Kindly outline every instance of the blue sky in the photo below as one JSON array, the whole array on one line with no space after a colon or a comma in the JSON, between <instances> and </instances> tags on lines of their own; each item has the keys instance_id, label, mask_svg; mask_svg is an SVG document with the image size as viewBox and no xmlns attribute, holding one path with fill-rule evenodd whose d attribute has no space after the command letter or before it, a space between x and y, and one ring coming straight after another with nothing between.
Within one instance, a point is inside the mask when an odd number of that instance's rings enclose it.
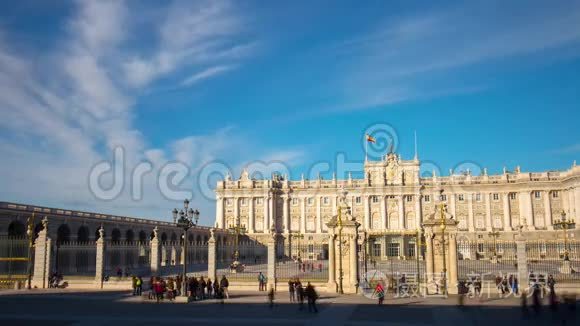
<instances>
[{"instance_id":1,"label":"blue sky","mask_svg":"<svg viewBox=\"0 0 580 326\"><path fill-rule=\"evenodd\" d=\"M162 167L172 162L188 166L187 174L168 188L192 191L194 205L202 210L202 224L211 225L214 220L214 204L199 180L214 182L227 168L237 177L244 166L266 175L281 161L292 179L321 175L330 179L339 154L360 167L365 152L361 141L365 131L386 124L396 133L397 151L410 160L413 155L413 133L417 132L420 158L425 162L423 170L447 174L450 169L475 171L486 166L492 174L521 165L523 171L562 170L580 157L579 107L580 103L580 1L508 1L450 2L370 1L361 6L360 2L318 1L314 2L214 1L87 1L57 2L22 1L0 5L0 131L0 200L162 219L168 219L170 210L181 203L165 195L158 184ZM118 195L104 201L89 187L91 171L101 162L112 162L114 149L122 146L125 152L124 183ZM133 199L131 173L140 162L150 162L152 171L143 178L141 198ZM105 175L100 179L104 187L112 184L111 176ZM373 155L384 153L386 146L371 149ZM330 169L320 169L320 163L328 162Z\"/></svg>"}]
</instances>

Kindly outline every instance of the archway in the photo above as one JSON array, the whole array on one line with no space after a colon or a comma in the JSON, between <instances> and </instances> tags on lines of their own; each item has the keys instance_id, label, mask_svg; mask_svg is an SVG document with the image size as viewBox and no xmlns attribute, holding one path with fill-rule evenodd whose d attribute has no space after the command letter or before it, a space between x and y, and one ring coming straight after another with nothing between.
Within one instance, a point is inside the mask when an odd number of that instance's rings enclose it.
<instances>
[{"instance_id":1,"label":"archway","mask_svg":"<svg viewBox=\"0 0 580 326\"><path fill-rule=\"evenodd\" d=\"M134 233L130 228L128 231L127 229L125 236L125 240L128 242L133 242L134 240Z\"/></svg>"},{"instance_id":2,"label":"archway","mask_svg":"<svg viewBox=\"0 0 580 326\"><path fill-rule=\"evenodd\" d=\"M61 243L70 241L70 228L65 224L61 224L57 230L57 241L56 239L57 244L61 244Z\"/></svg>"},{"instance_id":3,"label":"archway","mask_svg":"<svg viewBox=\"0 0 580 326\"><path fill-rule=\"evenodd\" d=\"M139 234L139 241L142 242L146 242L147 240L147 236L145 232L144 231L140 231Z\"/></svg>"},{"instance_id":4,"label":"archway","mask_svg":"<svg viewBox=\"0 0 580 326\"><path fill-rule=\"evenodd\" d=\"M8 229L8 235L14 237L22 237L26 236L26 228L24 224L22 222L15 220L10 223Z\"/></svg>"},{"instance_id":5,"label":"archway","mask_svg":"<svg viewBox=\"0 0 580 326\"><path fill-rule=\"evenodd\" d=\"M89 240L89 231L87 226L82 226L78 229L77 234L77 241L82 242L88 242Z\"/></svg>"},{"instance_id":6,"label":"archway","mask_svg":"<svg viewBox=\"0 0 580 326\"><path fill-rule=\"evenodd\" d=\"M120 242L121 238L121 233L119 229L115 228L112 232L111 235L111 239L113 243L117 243Z\"/></svg>"}]
</instances>

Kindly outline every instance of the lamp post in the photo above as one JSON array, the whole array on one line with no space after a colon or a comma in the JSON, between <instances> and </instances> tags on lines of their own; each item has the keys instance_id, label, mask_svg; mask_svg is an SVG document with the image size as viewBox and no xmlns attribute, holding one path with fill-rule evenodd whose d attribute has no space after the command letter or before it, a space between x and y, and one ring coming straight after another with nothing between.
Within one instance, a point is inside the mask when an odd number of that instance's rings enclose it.
<instances>
[{"instance_id":1,"label":"lamp post","mask_svg":"<svg viewBox=\"0 0 580 326\"><path fill-rule=\"evenodd\" d=\"M557 229L562 229L564 236L564 259L565 261L569 261L568 239L567 234L567 230L575 228L575 222L573 219L569 220L566 219L566 214L564 210L562 210L561 215L561 220L556 220L554 223L554 227Z\"/></svg>"},{"instance_id":2,"label":"lamp post","mask_svg":"<svg viewBox=\"0 0 580 326\"><path fill-rule=\"evenodd\" d=\"M342 202L338 208L338 217L339 239L339 294L344 294L343 287L343 251L342 232L343 228L342 215L342 209L344 208L348 211L349 207L346 204L346 195L349 193L344 189L341 190L340 195Z\"/></svg>"},{"instance_id":3,"label":"lamp post","mask_svg":"<svg viewBox=\"0 0 580 326\"><path fill-rule=\"evenodd\" d=\"M188 259L187 250L187 231L198 224L200 212L196 209L190 208L189 205L189 200L185 198L184 203L184 208L178 211L175 207L172 212L174 222L176 226L180 228L184 231L183 242L183 254L184 256L183 265L182 297L187 297L187 257Z\"/></svg>"},{"instance_id":4,"label":"lamp post","mask_svg":"<svg viewBox=\"0 0 580 326\"><path fill-rule=\"evenodd\" d=\"M497 239L500 235L499 231L492 227L492 231L488 233L488 236L493 238L493 249L492 262L497 262Z\"/></svg>"},{"instance_id":5,"label":"lamp post","mask_svg":"<svg viewBox=\"0 0 580 326\"><path fill-rule=\"evenodd\" d=\"M446 209L446 205L441 199L440 208L440 220L442 235L442 239L441 243L442 247L443 269L443 295L447 295L447 279L446 274L447 270L446 263L446 257L445 238L446 222L445 213Z\"/></svg>"},{"instance_id":6,"label":"lamp post","mask_svg":"<svg viewBox=\"0 0 580 326\"><path fill-rule=\"evenodd\" d=\"M239 221L239 219L234 227L234 225L230 225L229 229L231 233L235 235L234 251L234 255L233 260L234 258L234 263L238 261L240 255L239 250L239 237L240 235L244 235L246 231L245 225L240 225Z\"/></svg>"},{"instance_id":7,"label":"lamp post","mask_svg":"<svg viewBox=\"0 0 580 326\"><path fill-rule=\"evenodd\" d=\"M301 244L301 240L304 239L304 234L300 233L301 232L297 232L291 234L292 239L297 239L298 241L298 259L301 260L301 250L302 252Z\"/></svg>"},{"instance_id":8,"label":"lamp post","mask_svg":"<svg viewBox=\"0 0 580 326\"><path fill-rule=\"evenodd\" d=\"M27 289L31 290L32 268L32 259L34 243L34 232L33 228L34 224L34 211L31 216L28 218L27 225L27 234L29 242L28 250L27 271Z\"/></svg>"}]
</instances>

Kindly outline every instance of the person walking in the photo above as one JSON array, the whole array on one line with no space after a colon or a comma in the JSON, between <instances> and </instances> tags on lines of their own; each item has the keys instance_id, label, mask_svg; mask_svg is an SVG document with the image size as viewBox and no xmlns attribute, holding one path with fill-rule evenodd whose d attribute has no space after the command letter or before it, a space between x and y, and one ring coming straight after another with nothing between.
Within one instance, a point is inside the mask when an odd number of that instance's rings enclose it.
<instances>
[{"instance_id":1,"label":"person walking","mask_svg":"<svg viewBox=\"0 0 580 326\"><path fill-rule=\"evenodd\" d=\"M302 310L303 308L305 293L304 294L304 289L299 281L296 289L297 293L297 297L299 306L299 310Z\"/></svg>"},{"instance_id":2,"label":"person walking","mask_svg":"<svg viewBox=\"0 0 580 326\"><path fill-rule=\"evenodd\" d=\"M268 293L268 297L269 305L270 309L272 309L274 305L274 298L275 294L274 292L274 288L272 287Z\"/></svg>"},{"instance_id":3,"label":"person walking","mask_svg":"<svg viewBox=\"0 0 580 326\"><path fill-rule=\"evenodd\" d=\"M141 296L142 294L142 287L143 281L141 276L138 276L136 280L136 295Z\"/></svg>"},{"instance_id":4,"label":"person walking","mask_svg":"<svg viewBox=\"0 0 580 326\"><path fill-rule=\"evenodd\" d=\"M375 293L378 299L378 304L381 305L382 305L384 301L385 293L383 285L380 283L379 282L375 288L374 293L374 295Z\"/></svg>"},{"instance_id":5,"label":"person walking","mask_svg":"<svg viewBox=\"0 0 580 326\"><path fill-rule=\"evenodd\" d=\"M207 286L207 284L203 277L204 276L201 276L200 281L200 297L203 299L207 298L206 297L205 291Z\"/></svg>"},{"instance_id":6,"label":"person walking","mask_svg":"<svg viewBox=\"0 0 580 326\"><path fill-rule=\"evenodd\" d=\"M212 298L212 291L213 287L212 286L212 282L210 278L208 278L206 284L207 291L207 295L208 299Z\"/></svg>"},{"instance_id":7,"label":"person walking","mask_svg":"<svg viewBox=\"0 0 580 326\"><path fill-rule=\"evenodd\" d=\"M294 302L295 294L294 281L291 279L289 279L288 284L290 300L290 302Z\"/></svg>"},{"instance_id":8,"label":"person walking","mask_svg":"<svg viewBox=\"0 0 580 326\"><path fill-rule=\"evenodd\" d=\"M132 283L132 287L133 291L132 294L133 296L137 295L137 280L136 276L133 275L131 278Z\"/></svg>"},{"instance_id":9,"label":"person walking","mask_svg":"<svg viewBox=\"0 0 580 326\"><path fill-rule=\"evenodd\" d=\"M229 282L225 275L223 275L221 280L220 281L220 287L222 291L225 298L229 299L229 293L228 289L229 285Z\"/></svg>"},{"instance_id":10,"label":"person walking","mask_svg":"<svg viewBox=\"0 0 580 326\"><path fill-rule=\"evenodd\" d=\"M316 305L316 300L318 299L318 295L315 290L313 286L308 282L306 287L305 292L308 302L308 310L309 312L314 311L315 313L319 313L318 312Z\"/></svg>"}]
</instances>

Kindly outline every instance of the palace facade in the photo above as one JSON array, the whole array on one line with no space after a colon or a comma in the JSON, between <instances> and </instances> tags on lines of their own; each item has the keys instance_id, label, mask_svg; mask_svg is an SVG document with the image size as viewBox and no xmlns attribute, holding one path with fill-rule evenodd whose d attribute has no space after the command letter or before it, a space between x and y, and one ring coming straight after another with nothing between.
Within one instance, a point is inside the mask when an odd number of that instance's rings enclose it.
<instances>
[{"instance_id":1,"label":"palace facade","mask_svg":"<svg viewBox=\"0 0 580 326\"><path fill-rule=\"evenodd\" d=\"M490 232L500 232L499 239L513 239L513 235L521 229L532 238L554 239L562 237L561 231L554 230L554 222L561 219L564 211L567 219L575 219L580 211L580 167L575 164L566 171L532 172L522 172L518 166L514 172L505 171L499 175L488 175L485 168L482 175L476 176L468 172L460 175L421 177L419 159L403 160L397 153L388 153L379 161L367 161L364 165L364 179L354 179L349 175L348 179L314 180L304 180L293 181L274 175L270 180L254 180L245 169L238 180L232 180L230 176L216 184L216 224L218 228L228 228L239 225L245 228L249 236L259 239L274 229L282 234L302 233L309 241L324 241L327 228L326 223L337 214L337 205L340 189L348 190L347 200L353 215L367 234L382 239L374 250L381 255L403 256L414 247L409 236L417 233L424 219L435 212L436 204L441 200L447 204L448 211L457 221L461 236L469 239L488 238ZM572 237L579 235L578 224L571 233Z\"/></svg>"}]
</instances>

